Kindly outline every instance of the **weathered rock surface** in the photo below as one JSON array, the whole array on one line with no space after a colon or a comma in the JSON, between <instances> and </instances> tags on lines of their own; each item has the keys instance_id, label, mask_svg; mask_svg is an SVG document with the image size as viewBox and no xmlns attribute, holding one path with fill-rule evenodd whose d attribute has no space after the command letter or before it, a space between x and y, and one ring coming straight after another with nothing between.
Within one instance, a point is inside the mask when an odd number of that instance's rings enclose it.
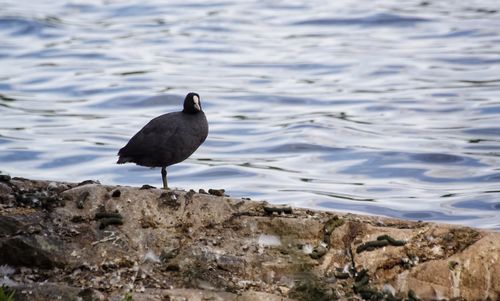
<instances>
[{"instance_id":1,"label":"weathered rock surface","mask_svg":"<svg viewBox=\"0 0 500 301\"><path fill-rule=\"evenodd\" d=\"M264 203L228 198L223 192L215 195L174 190L107 186L92 182L77 184L4 178L0 191L0 281L15 291L15 300L103 300L121 300L128 292L134 300L271 300L415 300L446 299L463 300L500 300L500 233L488 232L469 228L429 223L418 223L389 219L275 206Z\"/></svg>"}]
</instances>

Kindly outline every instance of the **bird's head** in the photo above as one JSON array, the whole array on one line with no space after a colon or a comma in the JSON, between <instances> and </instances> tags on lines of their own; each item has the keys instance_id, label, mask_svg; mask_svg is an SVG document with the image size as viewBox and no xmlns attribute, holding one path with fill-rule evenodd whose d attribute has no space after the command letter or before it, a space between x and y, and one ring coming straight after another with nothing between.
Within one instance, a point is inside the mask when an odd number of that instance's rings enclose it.
<instances>
[{"instance_id":1,"label":"bird's head","mask_svg":"<svg viewBox=\"0 0 500 301\"><path fill-rule=\"evenodd\" d=\"M202 111L201 103L199 95L196 93L191 92L186 95L184 102L183 112L186 113L190 114L194 114L199 112Z\"/></svg>"}]
</instances>

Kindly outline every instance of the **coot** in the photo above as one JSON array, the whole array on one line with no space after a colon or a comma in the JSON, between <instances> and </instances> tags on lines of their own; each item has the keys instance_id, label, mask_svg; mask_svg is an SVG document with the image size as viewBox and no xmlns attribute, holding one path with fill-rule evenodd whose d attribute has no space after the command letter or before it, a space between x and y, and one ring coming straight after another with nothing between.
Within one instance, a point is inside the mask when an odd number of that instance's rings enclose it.
<instances>
[{"instance_id":1,"label":"coot","mask_svg":"<svg viewBox=\"0 0 500 301\"><path fill-rule=\"evenodd\" d=\"M138 165L149 167L161 167L161 171L164 189L168 189L166 167L183 161L189 157L205 140L208 134L208 122L202 109L199 95L191 92L185 97L183 111L168 113L160 116L153 119L131 138L127 144L119 150L118 154L119 158L117 162L119 164L130 162L136 163Z\"/></svg>"}]
</instances>

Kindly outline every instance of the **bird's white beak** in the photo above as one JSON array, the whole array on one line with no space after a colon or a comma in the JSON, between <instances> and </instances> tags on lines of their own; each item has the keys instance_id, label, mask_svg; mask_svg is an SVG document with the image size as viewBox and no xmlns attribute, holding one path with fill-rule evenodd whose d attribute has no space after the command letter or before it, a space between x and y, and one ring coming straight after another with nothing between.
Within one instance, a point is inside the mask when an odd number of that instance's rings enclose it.
<instances>
[{"instance_id":1,"label":"bird's white beak","mask_svg":"<svg viewBox=\"0 0 500 301\"><path fill-rule=\"evenodd\" d=\"M199 98L196 96L194 96L193 99L194 103L194 107L199 111L201 111L200 103L199 102Z\"/></svg>"}]
</instances>

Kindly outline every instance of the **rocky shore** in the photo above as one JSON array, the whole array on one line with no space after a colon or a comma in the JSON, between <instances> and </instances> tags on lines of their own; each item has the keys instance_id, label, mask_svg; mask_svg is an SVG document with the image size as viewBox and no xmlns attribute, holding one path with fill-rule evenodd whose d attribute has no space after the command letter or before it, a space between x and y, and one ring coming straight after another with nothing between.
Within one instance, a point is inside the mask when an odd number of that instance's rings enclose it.
<instances>
[{"instance_id":1,"label":"rocky shore","mask_svg":"<svg viewBox=\"0 0 500 301\"><path fill-rule=\"evenodd\" d=\"M4 293L14 291L14 301L27 300L229 300L420 300L444 299L451 300L500 300L500 233L463 227L295 208L227 197L222 190L196 191L166 190L145 186L140 188L102 185L96 182L68 183L30 180L0 175L0 279Z\"/></svg>"}]
</instances>

